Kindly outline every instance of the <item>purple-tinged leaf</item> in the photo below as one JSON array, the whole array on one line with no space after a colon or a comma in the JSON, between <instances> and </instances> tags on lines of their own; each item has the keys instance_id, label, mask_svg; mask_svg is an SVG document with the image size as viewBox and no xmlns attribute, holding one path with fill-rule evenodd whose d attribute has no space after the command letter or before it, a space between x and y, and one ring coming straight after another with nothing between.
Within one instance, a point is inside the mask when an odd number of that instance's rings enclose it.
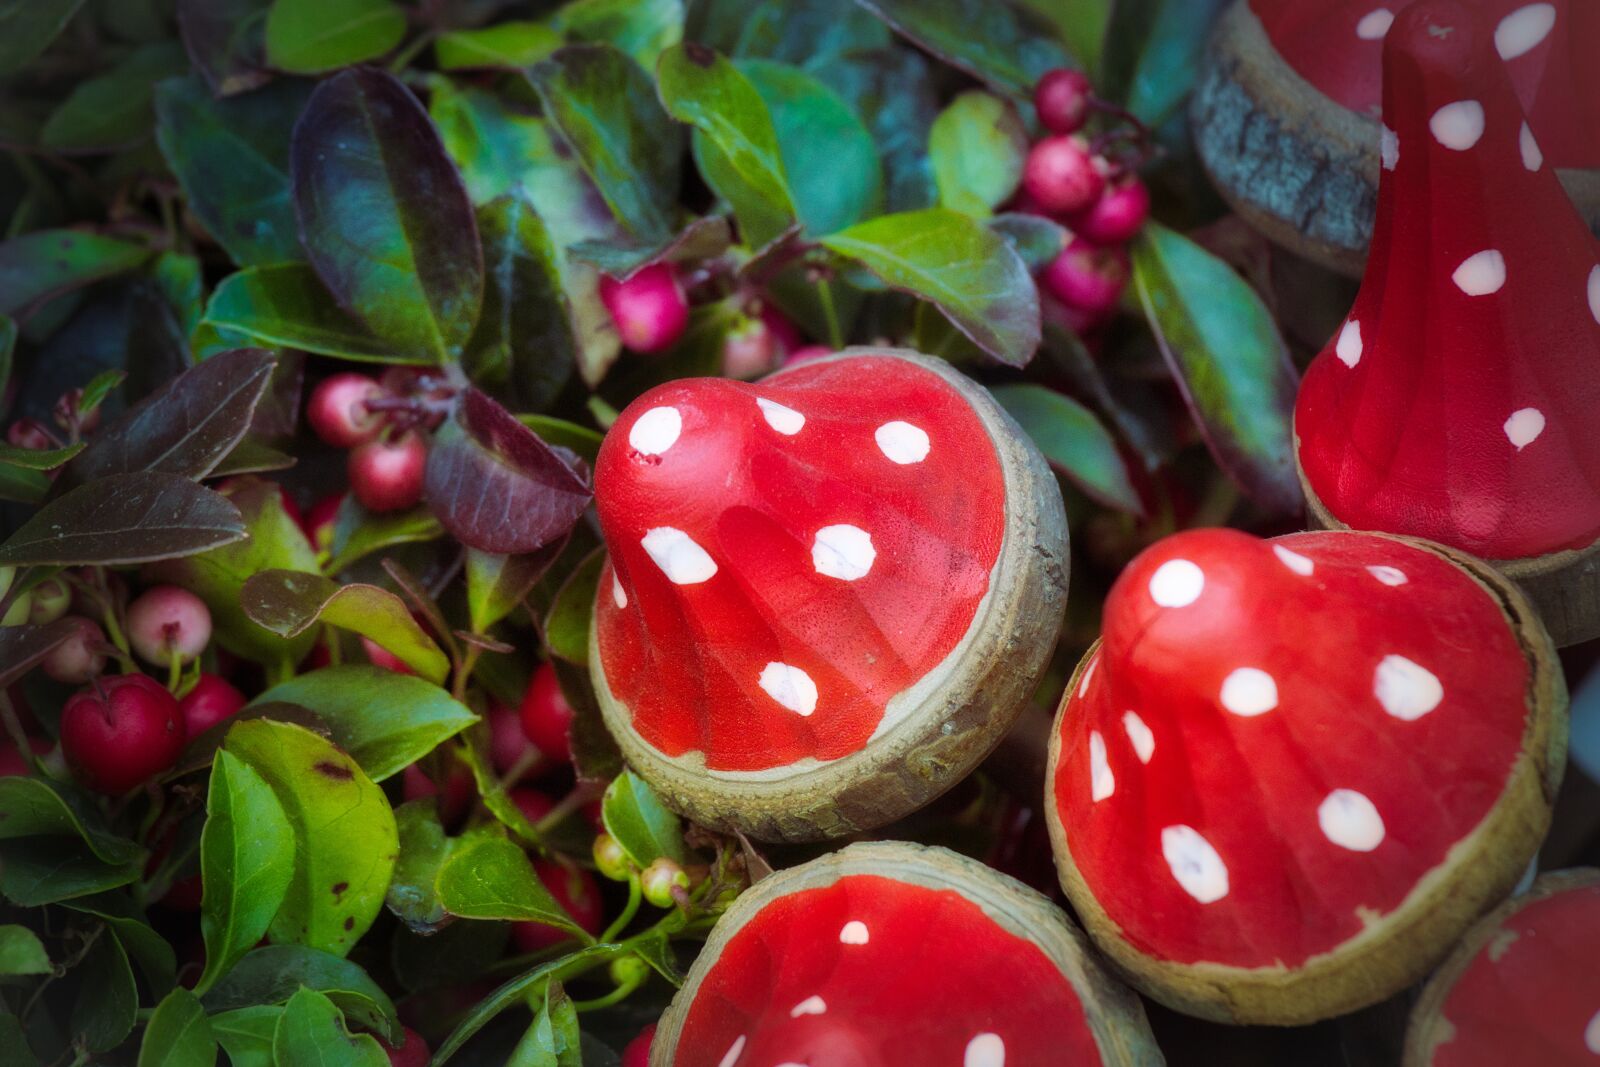
<instances>
[{"instance_id":1,"label":"purple-tinged leaf","mask_svg":"<svg viewBox=\"0 0 1600 1067\"><path fill-rule=\"evenodd\" d=\"M265 84L272 76L266 65L264 38L265 22L272 0L177 0L177 17L181 38L195 68L205 80L212 93L220 97L241 93Z\"/></svg>"},{"instance_id":2,"label":"purple-tinged leaf","mask_svg":"<svg viewBox=\"0 0 1600 1067\"><path fill-rule=\"evenodd\" d=\"M9 685L43 659L48 653L77 632L77 623L64 618L43 626L24 625L0 627L0 689Z\"/></svg>"},{"instance_id":3,"label":"purple-tinged leaf","mask_svg":"<svg viewBox=\"0 0 1600 1067\"><path fill-rule=\"evenodd\" d=\"M79 487L46 504L0 545L0 565L121 565L188 556L244 538L246 530L239 512L227 498L179 475L153 471L113 475Z\"/></svg>"},{"instance_id":4,"label":"purple-tinged leaf","mask_svg":"<svg viewBox=\"0 0 1600 1067\"><path fill-rule=\"evenodd\" d=\"M58 229L37 231L0 242L0 314L14 314L50 297L131 270L150 256L150 249L143 245L83 231Z\"/></svg>"}]
</instances>

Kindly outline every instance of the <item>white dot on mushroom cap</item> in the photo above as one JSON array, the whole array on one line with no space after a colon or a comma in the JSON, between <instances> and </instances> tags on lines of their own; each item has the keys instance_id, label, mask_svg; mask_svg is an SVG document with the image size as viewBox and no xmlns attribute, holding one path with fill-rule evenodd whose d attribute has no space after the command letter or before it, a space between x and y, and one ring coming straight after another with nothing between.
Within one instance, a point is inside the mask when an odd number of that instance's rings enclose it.
<instances>
[{"instance_id":1,"label":"white dot on mushroom cap","mask_svg":"<svg viewBox=\"0 0 1600 1067\"><path fill-rule=\"evenodd\" d=\"M1319 805L1317 813L1320 827L1325 837L1333 844L1352 851L1372 852L1384 840L1385 830L1381 816L1369 798L1357 791L1348 789L1334 789Z\"/></svg>"},{"instance_id":2,"label":"white dot on mushroom cap","mask_svg":"<svg viewBox=\"0 0 1600 1067\"><path fill-rule=\"evenodd\" d=\"M719 1062L717 1067L733 1067L744 1050L747 1038L743 1035L739 1035Z\"/></svg>"},{"instance_id":3,"label":"white dot on mushroom cap","mask_svg":"<svg viewBox=\"0 0 1600 1067\"><path fill-rule=\"evenodd\" d=\"M1587 281L1587 297L1591 312L1597 323L1600 324L1600 264L1592 269Z\"/></svg>"},{"instance_id":4,"label":"white dot on mushroom cap","mask_svg":"<svg viewBox=\"0 0 1600 1067\"><path fill-rule=\"evenodd\" d=\"M1336 357L1348 367L1355 367L1363 354L1364 348L1359 322L1353 319L1346 322L1340 332L1335 347Z\"/></svg>"},{"instance_id":5,"label":"white dot on mushroom cap","mask_svg":"<svg viewBox=\"0 0 1600 1067\"><path fill-rule=\"evenodd\" d=\"M1367 568L1370 574L1381 583L1393 587L1408 583L1408 576L1400 569L1386 565L1372 565Z\"/></svg>"},{"instance_id":6,"label":"white dot on mushroom cap","mask_svg":"<svg viewBox=\"0 0 1600 1067\"><path fill-rule=\"evenodd\" d=\"M903 465L918 463L926 458L930 450L930 440L928 434L920 428L907 422L896 420L879 426L874 434L876 442L885 456L895 463Z\"/></svg>"},{"instance_id":7,"label":"white dot on mushroom cap","mask_svg":"<svg viewBox=\"0 0 1600 1067\"><path fill-rule=\"evenodd\" d=\"M780 705L802 716L810 716L815 710L818 699L818 690L812 679L802 669L780 662L767 662L759 677L759 686Z\"/></svg>"},{"instance_id":8,"label":"white dot on mushroom cap","mask_svg":"<svg viewBox=\"0 0 1600 1067\"><path fill-rule=\"evenodd\" d=\"M1153 574L1149 583L1149 591L1152 598L1159 606L1172 608L1183 607L1195 602L1203 590L1205 580L1204 573L1198 565L1186 559L1174 559L1161 564Z\"/></svg>"},{"instance_id":9,"label":"white dot on mushroom cap","mask_svg":"<svg viewBox=\"0 0 1600 1067\"><path fill-rule=\"evenodd\" d=\"M812 548L812 557L815 570L822 575L848 581L858 580L870 572L876 557L876 552L869 533L854 525L840 524L824 527L817 531Z\"/></svg>"},{"instance_id":10,"label":"white dot on mushroom cap","mask_svg":"<svg viewBox=\"0 0 1600 1067\"><path fill-rule=\"evenodd\" d=\"M1531 172L1539 171L1543 163L1542 152L1528 124L1523 122L1519 137L1519 145L1522 160L1526 169Z\"/></svg>"},{"instance_id":11,"label":"white dot on mushroom cap","mask_svg":"<svg viewBox=\"0 0 1600 1067\"><path fill-rule=\"evenodd\" d=\"M1539 437L1545 429L1546 420L1543 414L1535 408L1521 408L1511 414L1504 423L1503 429L1508 439L1519 452Z\"/></svg>"},{"instance_id":12,"label":"white dot on mushroom cap","mask_svg":"<svg viewBox=\"0 0 1600 1067\"><path fill-rule=\"evenodd\" d=\"M1600 1010L1590 1019L1585 1029L1584 1038L1586 1048L1591 1052L1600 1054Z\"/></svg>"},{"instance_id":13,"label":"white dot on mushroom cap","mask_svg":"<svg viewBox=\"0 0 1600 1067\"><path fill-rule=\"evenodd\" d=\"M866 945L869 941L869 931L864 922L857 920L851 920L844 925L840 932L839 939L842 944L857 945Z\"/></svg>"},{"instance_id":14,"label":"white dot on mushroom cap","mask_svg":"<svg viewBox=\"0 0 1600 1067\"><path fill-rule=\"evenodd\" d=\"M826 1003L820 995L813 995L795 1005L790 1012L791 1018L798 1018L805 1015L823 1015L827 1009Z\"/></svg>"},{"instance_id":15,"label":"white dot on mushroom cap","mask_svg":"<svg viewBox=\"0 0 1600 1067\"><path fill-rule=\"evenodd\" d=\"M1414 721L1434 710L1442 702L1443 693L1442 684L1432 672L1405 657L1392 654L1384 657L1375 669L1373 685L1374 695L1388 714L1404 721Z\"/></svg>"},{"instance_id":16,"label":"white dot on mushroom cap","mask_svg":"<svg viewBox=\"0 0 1600 1067\"><path fill-rule=\"evenodd\" d=\"M1514 59L1530 51L1544 41L1556 22L1556 9L1552 3L1534 3L1521 8L1504 17L1497 26L1494 37L1497 51L1503 60Z\"/></svg>"},{"instance_id":17,"label":"white dot on mushroom cap","mask_svg":"<svg viewBox=\"0 0 1600 1067\"><path fill-rule=\"evenodd\" d=\"M1314 570L1314 562L1310 559L1280 545L1274 545L1273 550L1278 559L1290 570L1302 576L1310 576Z\"/></svg>"},{"instance_id":18,"label":"white dot on mushroom cap","mask_svg":"<svg viewBox=\"0 0 1600 1067\"><path fill-rule=\"evenodd\" d=\"M1398 134L1384 124L1381 128L1380 143L1380 155L1383 168L1391 172L1397 167L1400 151Z\"/></svg>"},{"instance_id":19,"label":"white dot on mushroom cap","mask_svg":"<svg viewBox=\"0 0 1600 1067\"><path fill-rule=\"evenodd\" d=\"M1005 1050L1002 1038L997 1034L990 1032L977 1034L969 1042L964 1053L963 1067L1005 1067Z\"/></svg>"},{"instance_id":20,"label":"white dot on mushroom cap","mask_svg":"<svg viewBox=\"0 0 1600 1067\"><path fill-rule=\"evenodd\" d=\"M1186 892L1202 904L1212 903L1225 897L1229 890L1228 871L1221 858L1209 842L1190 826L1180 824L1166 827L1161 832L1162 853L1175 879Z\"/></svg>"},{"instance_id":21,"label":"white dot on mushroom cap","mask_svg":"<svg viewBox=\"0 0 1600 1067\"><path fill-rule=\"evenodd\" d=\"M1091 730L1089 740L1091 776L1091 796L1093 803L1113 796L1115 789L1115 779L1107 760L1106 745L1102 734L1098 731Z\"/></svg>"},{"instance_id":22,"label":"white dot on mushroom cap","mask_svg":"<svg viewBox=\"0 0 1600 1067\"><path fill-rule=\"evenodd\" d=\"M1147 764L1153 755L1155 744L1153 732L1136 712L1129 710L1121 717L1125 731L1141 763Z\"/></svg>"},{"instance_id":23,"label":"white dot on mushroom cap","mask_svg":"<svg viewBox=\"0 0 1600 1067\"><path fill-rule=\"evenodd\" d=\"M1462 100L1445 105L1436 111L1430 119L1429 128L1435 138L1442 146L1455 151L1466 151L1476 144L1484 132L1485 117L1482 105L1476 100Z\"/></svg>"},{"instance_id":24,"label":"white dot on mushroom cap","mask_svg":"<svg viewBox=\"0 0 1600 1067\"><path fill-rule=\"evenodd\" d=\"M1357 36L1364 40L1380 40L1386 36L1395 18L1394 14L1386 8L1377 8L1364 15L1358 22L1356 28Z\"/></svg>"},{"instance_id":25,"label":"white dot on mushroom cap","mask_svg":"<svg viewBox=\"0 0 1600 1067\"><path fill-rule=\"evenodd\" d=\"M651 528L641 540L641 545L674 585L690 585L705 582L717 573L717 566L708 553L683 531L672 527Z\"/></svg>"},{"instance_id":26,"label":"white dot on mushroom cap","mask_svg":"<svg viewBox=\"0 0 1600 1067\"><path fill-rule=\"evenodd\" d=\"M613 601L618 610L627 608L628 601L625 592L616 574L613 570L612 595Z\"/></svg>"},{"instance_id":27,"label":"white dot on mushroom cap","mask_svg":"<svg viewBox=\"0 0 1600 1067\"><path fill-rule=\"evenodd\" d=\"M795 410L767 399L758 397L756 402L767 424L776 432L789 436L798 434L803 427L806 420L803 414Z\"/></svg>"},{"instance_id":28,"label":"white dot on mushroom cap","mask_svg":"<svg viewBox=\"0 0 1600 1067\"><path fill-rule=\"evenodd\" d=\"M1481 296L1493 294L1502 288L1506 280L1506 269L1503 255L1497 250L1490 249L1476 253L1462 262L1452 274L1452 279L1459 289L1468 296Z\"/></svg>"},{"instance_id":29,"label":"white dot on mushroom cap","mask_svg":"<svg viewBox=\"0 0 1600 1067\"><path fill-rule=\"evenodd\" d=\"M629 432L628 441L633 449L645 455L659 455L665 453L679 438L682 428L682 418L677 408L669 406L659 406L647 410L636 419Z\"/></svg>"},{"instance_id":30,"label":"white dot on mushroom cap","mask_svg":"<svg viewBox=\"0 0 1600 1067\"><path fill-rule=\"evenodd\" d=\"M1257 668L1244 667L1233 670L1223 682L1220 692L1220 702L1225 709L1234 714L1246 717L1261 715L1278 707L1278 694L1275 681L1270 674Z\"/></svg>"}]
</instances>

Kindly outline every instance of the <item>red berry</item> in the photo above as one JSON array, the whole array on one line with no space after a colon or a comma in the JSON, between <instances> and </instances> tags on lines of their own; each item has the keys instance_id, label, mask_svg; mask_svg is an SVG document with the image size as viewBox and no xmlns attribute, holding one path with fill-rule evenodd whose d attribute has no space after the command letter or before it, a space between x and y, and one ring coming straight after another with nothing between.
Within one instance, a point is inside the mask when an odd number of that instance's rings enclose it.
<instances>
[{"instance_id":1,"label":"red berry","mask_svg":"<svg viewBox=\"0 0 1600 1067\"><path fill-rule=\"evenodd\" d=\"M382 428L384 419L381 413L368 410L365 401L382 397L383 391L377 381L365 375L348 372L333 375L319 383L313 392L307 407L307 420L319 437L327 443L336 447L350 448L372 440Z\"/></svg>"},{"instance_id":2,"label":"red berry","mask_svg":"<svg viewBox=\"0 0 1600 1067\"><path fill-rule=\"evenodd\" d=\"M533 863L536 874L555 899L581 928L594 935L601 933L603 919L603 907L599 887L592 875L584 869L566 867L553 861L536 859ZM514 922L512 926L512 940L521 953L534 952L569 938L570 934L558 927L535 922Z\"/></svg>"},{"instance_id":3,"label":"red berry","mask_svg":"<svg viewBox=\"0 0 1600 1067\"><path fill-rule=\"evenodd\" d=\"M1046 73L1035 86L1034 101L1041 123L1056 134L1072 134L1083 126L1088 116L1093 88L1089 78L1079 70L1057 69Z\"/></svg>"},{"instance_id":4,"label":"red berry","mask_svg":"<svg viewBox=\"0 0 1600 1067\"><path fill-rule=\"evenodd\" d=\"M780 349L780 358L787 353L792 353L805 345L804 338L799 329L781 312L770 301L762 304L760 318L774 337Z\"/></svg>"},{"instance_id":5,"label":"red berry","mask_svg":"<svg viewBox=\"0 0 1600 1067\"><path fill-rule=\"evenodd\" d=\"M656 263L643 268L624 281L618 281L604 274L600 279L599 295L612 319L625 346L638 353L657 353L669 347L683 334L688 322L688 304L674 267L668 263Z\"/></svg>"},{"instance_id":6,"label":"red berry","mask_svg":"<svg viewBox=\"0 0 1600 1067\"><path fill-rule=\"evenodd\" d=\"M403 660L368 637L362 636L360 640L364 652L372 665L400 674L414 674L412 668Z\"/></svg>"},{"instance_id":7,"label":"red berry","mask_svg":"<svg viewBox=\"0 0 1600 1067\"><path fill-rule=\"evenodd\" d=\"M164 585L150 588L129 606L127 614L128 639L136 652L148 662L161 666L168 666L174 656L182 663L190 662L206 648L212 632L212 622L209 610L199 597L177 586Z\"/></svg>"},{"instance_id":8,"label":"red berry","mask_svg":"<svg viewBox=\"0 0 1600 1067\"><path fill-rule=\"evenodd\" d=\"M529 822L537 824L555 808L555 801L545 794L533 789L520 788L510 790L509 797Z\"/></svg>"},{"instance_id":9,"label":"red berry","mask_svg":"<svg viewBox=\"0 0 1600 1067\"><path fill-rule=\"evenodd\" d=\"M726 335L723 346L722 372L726 377L741 378L755 378L772 369L782 350L778 339L762 318L746 319Z\"/></svg>"},{"instance_id":10,"label":"red berry","mask_svg":"<svg viewBox=\"0 0 1600 1067\"><path fill-rule=\"evenodd\" d=\"M650 1047L658 1025L653 1023L643 1028L639 1033L626 1047L621 1056L620 1067L649 1067Z\"/></svg>"},{"instance_id":11,"label":"red berry","mask_svg":"<svg viewBox=\"0 0 1600 1067\"><path fill-rule=\"evenodd\" d=\"M348 494L340 492L327 495L314 502L301 521L301 526L312 546L320 552L331 551L335 526L339 510Z\"/></svg>"},{"instance_id":12,"label":"red berry","mask_svg":"<svg viewBox=\"0 0 1600 1067\"><path fill-rule=\"evenodd\" d=\"M12 423L7 431L7 441L14 447L38 451L49 450L55 446L48 433L39 421L31 418L23 418Z\"/></svg>"},{"instance_id":13,"label":"red berry","mask_svg":"<svg viewBox=\"0 0 1600 1067\"><path fill-rule=\"evenodd\" d=\"M485 714L490 732L490 750L492 762L498 772L503 775L508 774L530 754L540 755L525 733L517 710L493 702ZM529 761L526 769L516 780L531 776L543 762L542 758Z\"/></svg>"},{"instance_id":14,"label":"red berry","mask_svg":"<svg viewBox=\"0 0 1600 1067\"><path fill-rule=\"evenodd\" d=\"M1104 177L1099 163L1091 154L1087 145L1080 137L1054 136L1038 142L1030 152L1025 165L1023 181L1025 192L1047 212L1058 214L1072 214L1093 204L1100 194L1104 185Z\"/></svg>"},{"instance_id":15,"label":"red berry","mask_svg":"<svg viewBox=\"0 0 1600 1067\"><path fill-rule=\"evenodd\" d=\"M406 1026L403 1031L402 1040L400 1046L391 1046L380 1038L380 1042L388 1057L391 1067L427 1067L431 1058L431 1050L420 1034Z\"/></svg>"},{"instance_id":16,"label":"red berry","mask_svg":"<svg viewBox=\"0 0 1600 1067\"><path fill-rule=\"evenodd\" d=\"M1128 257L1124 249L1099 247L1076 237L1063 252L1044 270L1043 281L1053 295L1064 304L1074 309L1099 315L1108 313L1114 309L1129 277Z\"/></svg>"},{"instance_id":17,"label":"red berry","mask_svg":"<svg viewBox=\"0 0 1600 1067\"><path fill-rule=\"evenodd\" d=\"M186 723L187 735L193 739L218 723L231 718L246 704L246 699L240 691L220 676L202 672L193 688L178 702Z\"/></svg>"},{"instance_id":18,"label":"red berry","mask_svg":"<svg viewBox=\"0 0 1600 1067\"><path fill-rule=\"evenodd\" d=\"M69 618L76 631L42 659L41 666L47 676L62 684L83 685L103 669L105 657L100 649L105 643L104 633L98 624L92 620L81 616L73 616Z\"/></svg>"},{"instance_id":19,"label":"red berry","mask_svg":"<svg viewBox=\"0 0 1600 1067\"><path fill-rule=\"evenodd\" d=\"M347 469L351 488L357 500L369 511L384 512L408 509L418 504L422 496L426 451L426 447L421 436L412 431L391 440L375 440L359 446L349 454Z\"/></svg>"},{"instance_id":20,"label":"red berry","mask_svg":"<svg viewBox=\"0 0 1600 1067\"><path fill-rule=\"evenodd\" d=\"M522 730L526 737L543 755L560 762L571 762L571 750L569 733L574 713L561 688L557 674L550 663L542 663L533 673L519 709Z\"/></svg>"},{"instance_id":21,"label":"red berry","mask_svg":"<svg viewBox=\"0 0 1600 1067\"><path fill-rule=\"evenodd\" d=\"M1085 211L1071 219L1072 231L1095 244L1112 245L1125 243L1138 233L1149 215L1150 201L1148 190L1136 176L1131 175L1115 184L1107 186L1100 197Z\"/></svg>"},{"instance_id":22,"label":"red berry","mask_svg":"<svg viewBox=\"0 0 1600 1067\"><path fill-rule=\"evenodd\" d=\"M408 801L428 797L437 797L440 820L446 824L453 824L464 814L477 795L475 784L470 771L458 761L452 761L446 777L442 794L432 779L416 764L408 765L404 770L402 780L403 797Z\"/></svg>"},{"instance_id":23,"label":"red berry","mask_svg":"<svg viewBox=\"0 0 1600 1067\"><path fill-rule=\"evenodd\" d=\"M103 680L94 688L81 690L67 700L60 719L60 740L66 760L80 780L95 791L117 796L174 766L187 739L183 717L175 698L163 687L145 675L124 675Z\"/></svg>"},{"instance_id":24,"label":"red berry","mask_svg":"<svg viewBox=\"0 0 1600 1067\"><path fill-rule=\"evenodd\" d=\"M834 350L825 345L817 344L803 346L792 351L784 361L785 365L805 362L833 354Z\"/></svg>"}]
</instances>

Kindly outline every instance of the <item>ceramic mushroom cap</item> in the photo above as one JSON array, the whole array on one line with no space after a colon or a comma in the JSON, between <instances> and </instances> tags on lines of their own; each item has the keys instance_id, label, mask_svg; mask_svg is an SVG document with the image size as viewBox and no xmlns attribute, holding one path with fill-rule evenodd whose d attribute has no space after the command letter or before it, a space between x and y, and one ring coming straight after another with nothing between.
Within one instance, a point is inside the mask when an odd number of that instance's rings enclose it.
<instances>
[{"instance_id":1,"label":"ceramic mushroom cap","mask_svg":"<svg viewBox=\"0 0 1600 1067\"><path fill-rule=\"evenodd\" d=\"M941 361L907 352L854 350L785 369L753 384L717 379L675 381L644 394L622 413L601 449L596 468L597 508L610 557L599 582L590 668L607 722L629 761L673 806L707 824L770 839L814 839L878 825L908 813L958 780L997 743L1031 693L1054 644L1064 609L1067 551L1064 515L1057 485L1033 445L983 390Z\"/></svg>"},{"instance_id":2,"label":"ceramic mushroom cap","mask_svg":"<svg viewBox=\"0 0 1600 1067\"><path fill-rule=\"evenodd\" d=\"M1587 1067L1600 1059L1600 877L1600 870L1563 871L1539 877L1530 892L1508 901L1477 924L1426 987L1413 1013L1406 1044L1405 1067L1498 1067L1522 1063L1553 1067Z\"/></svg>"},{"instance_id":3,"label":"ceramic mushroom cap","mask_svg":"<svg viewBox=\"0 0 1600 1067\"><path fill-rule=\"evenodd\" d=\"M1275 241L1319 263L1353 276L1360 275L1372 229L1380 171L1382 56L1385 40L1407 0L1236 0L1219 22L1191 108L1198 152L1218 188L1240 213ZM1600 231L1600 64L1600 9L1590 0L1469 0L1492 34L1547 163L1559 172L1590 225Z\"/></svg>"},{"instance_id":4,"label":"ceramic mushroom cap","mask_svg":"<svg viewBox=\"0 0 1600 1067\"><path fill-rule=\"evenodd\" d=\"M1530 589L1559 644L1600 634L1600 559L1579 560L1600 541L1600 285L1600 249L1573 210L1518 105L1494 42L1504 37L1455 0L1421 0L1396 18L1385 43L1387 151L1371 258L1354 309L1304 377L1296 409L1297 456L1312 504L1325 523L1425 537L1507 565L1513 578L1532 581L1554 569L1549 591Z\"/></svg>"},{"instance_id":5,"label":"ceramic mushroom cap","mask_svg":"<svg viewBox=\"0 0 1600 1067\"><path fill-rule=\"evenodd\" d=\"M1095 941L1147 994L1179 1010L1221 1021L1289 1025L1315 1021L1379 1001L1423 976L1479 914L1509 893L1543 837L1564 762L1567 704L1552 646L1524 598L1498 573L1446 548L1386 535L1344 532L1302 533L1265 541L1234 530L1211 529L1169 536L1133 560L1106 600L1102 641L1084 658L1062 702L1051 744L1047 812L1061 883Z\"/></svg>"},{"instance_id":6,"label":"ceramic mushroom cap","mask_svg":"<svg viewBox=\"0 0 1600 1067\"><path fill-rule=\"evenodd\" d=\"M770 877L745 893L721 919L662 1020L652 1050L651 1067L771 1067L810 1064L819 1067L903 1067L910 1064L958 1067L1158 1067L1163 1063L1136 995L1106 974L1082 936L1059 909L1022 884L947 850L904 843L858 844Z\"/></svg>"}]
</instances>

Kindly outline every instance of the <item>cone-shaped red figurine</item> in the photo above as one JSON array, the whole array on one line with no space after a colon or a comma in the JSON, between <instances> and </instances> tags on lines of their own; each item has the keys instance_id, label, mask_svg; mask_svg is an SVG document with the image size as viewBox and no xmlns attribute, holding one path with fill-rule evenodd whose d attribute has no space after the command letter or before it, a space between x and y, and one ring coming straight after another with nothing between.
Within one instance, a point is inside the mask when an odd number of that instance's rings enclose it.
<instances>
[{"instance_id":1,"label":"cone-shaped red figurine","mask_svg":"<svg viewBox=\"0 0 1600 1067\"><path fill-rule=\"evenodd\" d=\"M1521 110L1496 47L1497 33L1466 5L1452 0L1421 0L1399 16L1388 31L1385 55L1385 164L1371 255L1358 299L1342 328L1306 373L1297 404L1298 459L1313 508L1326 523L1424 536L1490 560L1528 586L1559 643L1600 633L1600 562L1594 555L1600 528L1600 249L1565 196Z\"/></svg>"}]
</instances>

